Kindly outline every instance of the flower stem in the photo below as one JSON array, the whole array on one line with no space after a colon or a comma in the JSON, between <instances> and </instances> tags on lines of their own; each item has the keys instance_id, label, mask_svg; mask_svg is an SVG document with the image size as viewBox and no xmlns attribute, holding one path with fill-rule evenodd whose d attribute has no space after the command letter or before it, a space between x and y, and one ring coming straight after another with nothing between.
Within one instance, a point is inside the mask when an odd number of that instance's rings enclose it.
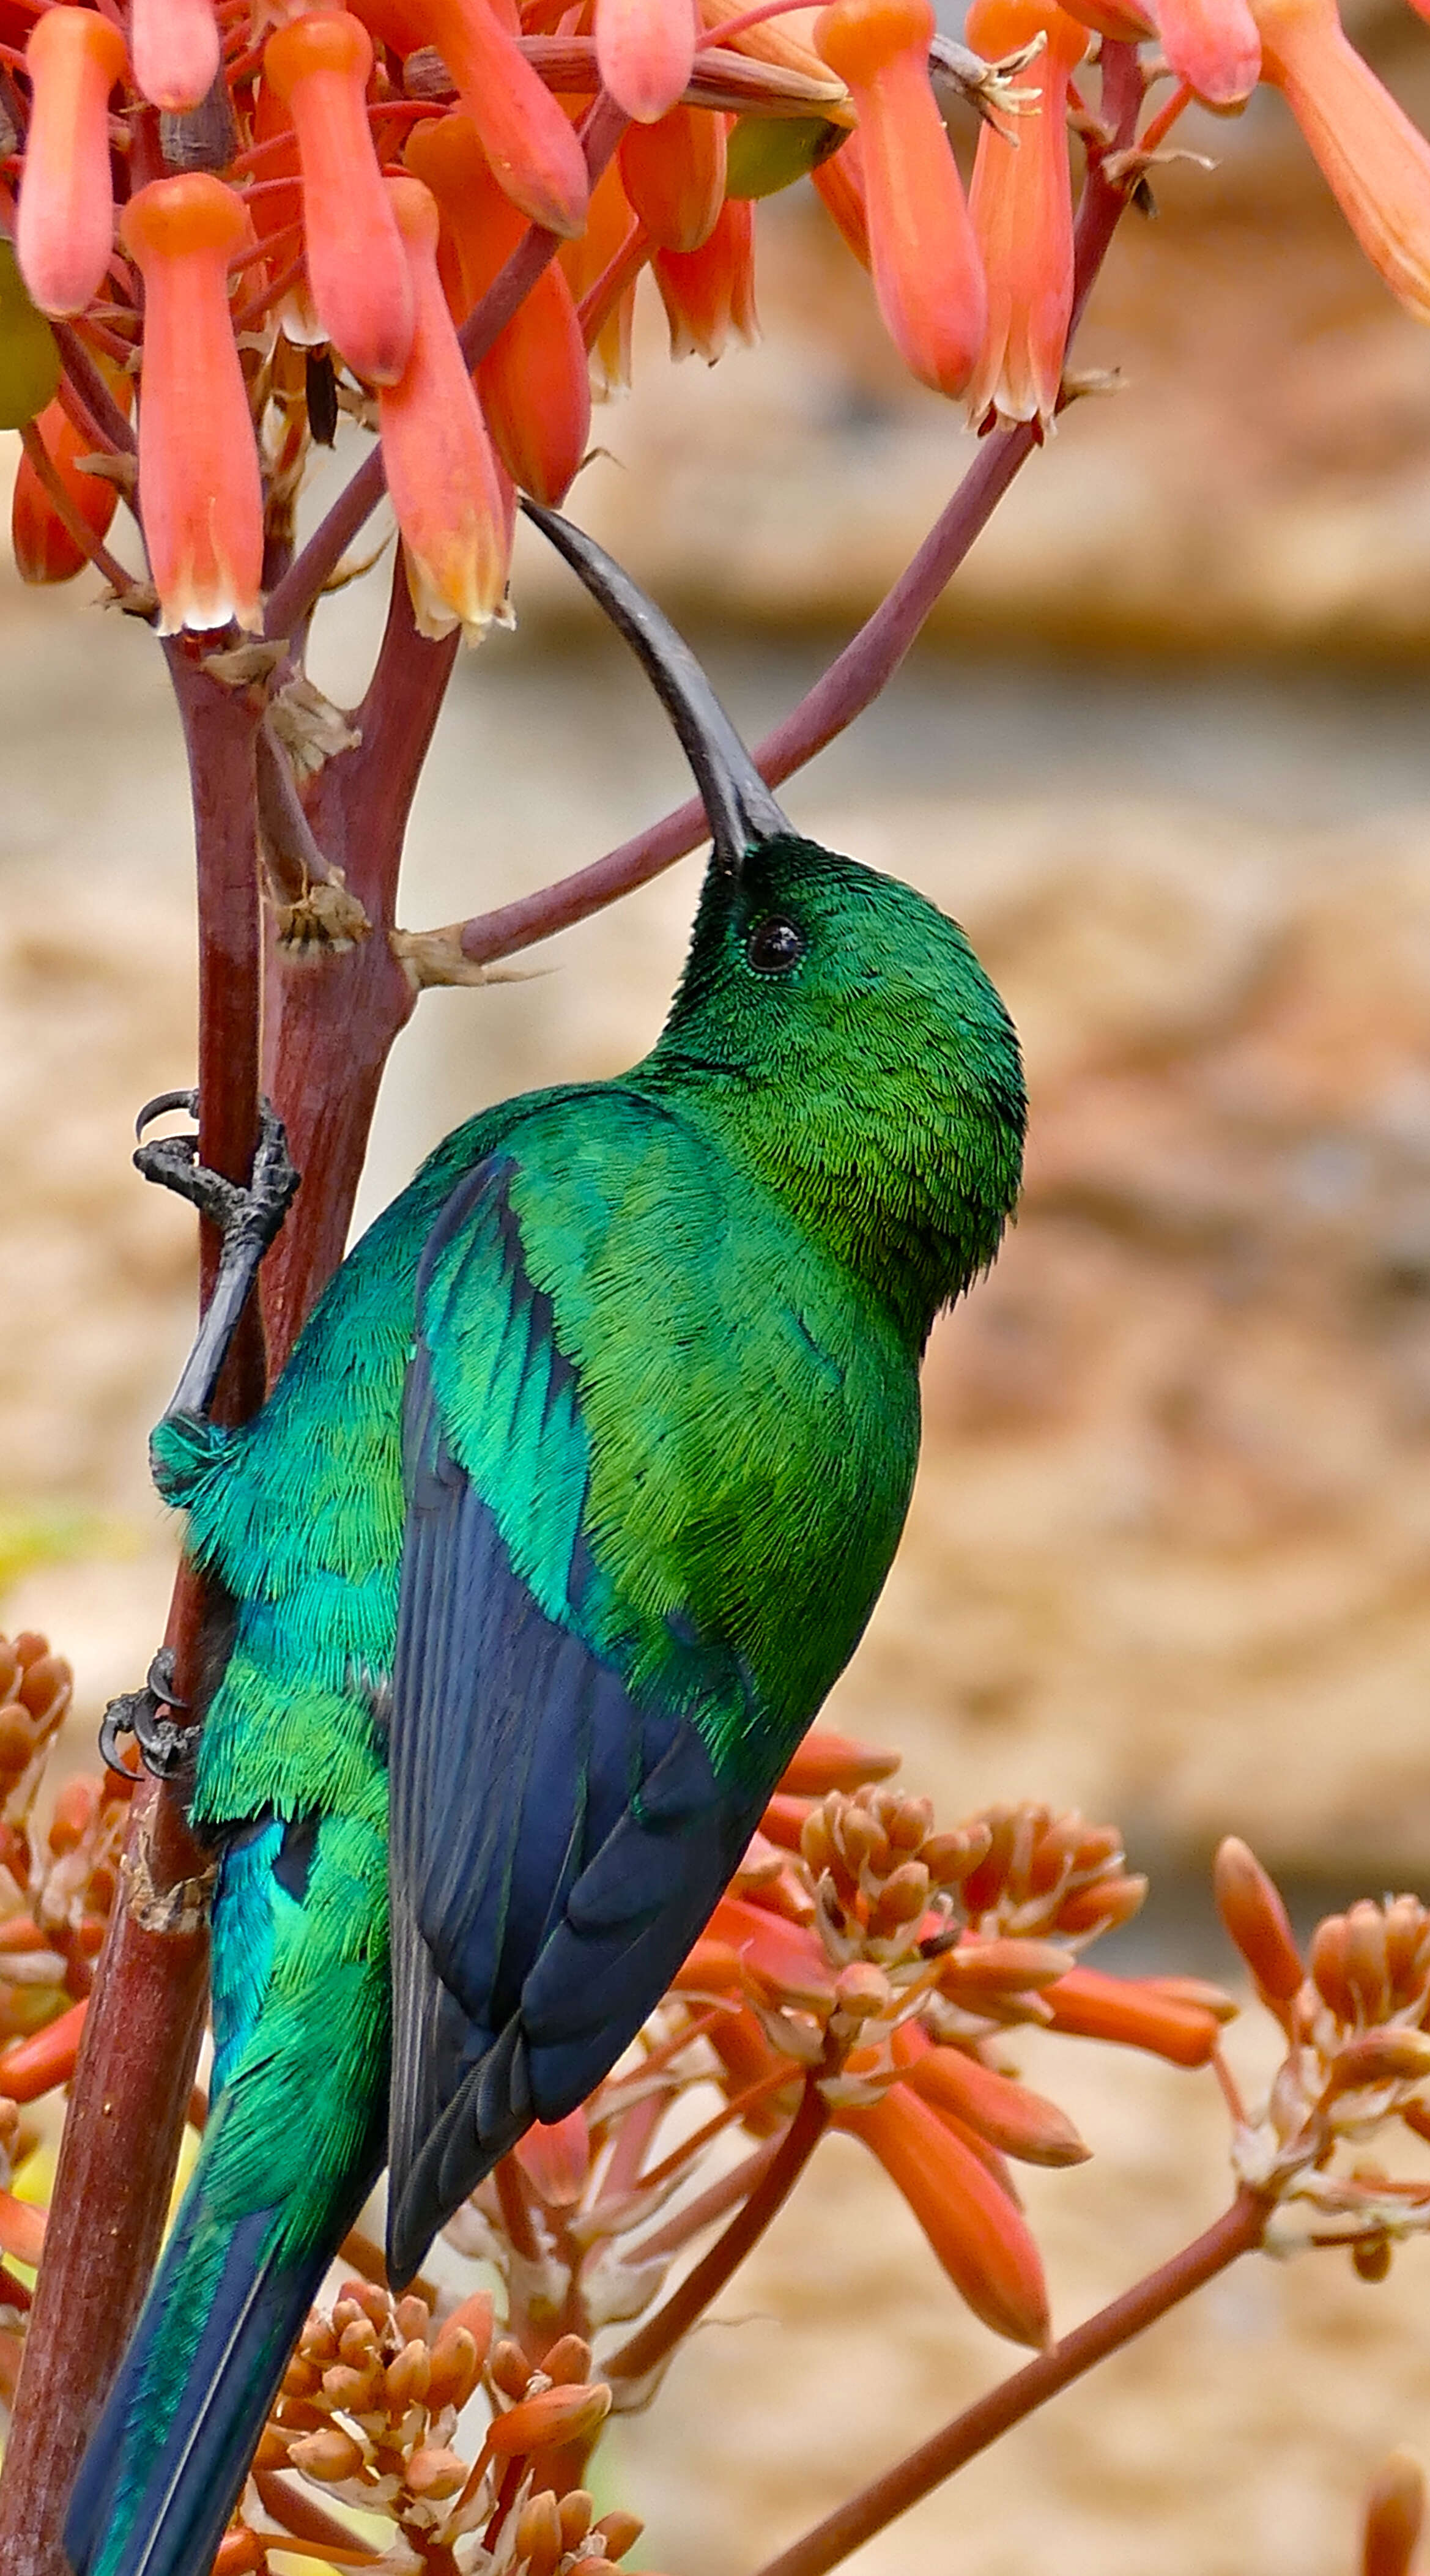
<instances>
[{"instance_id":1,"label":"flower stem","mask_svg":"<svg viewBox=\"0 0 1430 2576\"><path fill-rule=\"evenodd\" d=\"M1010 2429L1260 2243L1271 2204L1244 2188L1214 2225L1159 2268L980 2399L761 2568L758 2576L823 2576Z\"/></svg>"},{"instance_id":2,"label":"flower stem","mask_svg":"<svg viewBox=\"0 0 1430 2576\"><path fill-rule=\"evenodd\" d=\"M736 2270L782 2206L828 2124L828 2108L816 2082L807 2080L800 2106L777 2151L730 2224L663 2305L602 2369L610 2381L644 2382L658 2369Z\"/></svg>"}]
</instances>

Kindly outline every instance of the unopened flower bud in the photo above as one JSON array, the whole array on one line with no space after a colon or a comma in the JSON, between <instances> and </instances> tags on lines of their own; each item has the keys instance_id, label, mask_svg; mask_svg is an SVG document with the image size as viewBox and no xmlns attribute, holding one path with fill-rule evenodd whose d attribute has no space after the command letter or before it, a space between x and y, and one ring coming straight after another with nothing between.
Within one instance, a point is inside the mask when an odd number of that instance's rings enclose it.
<instances>
[{"instance_id":1,"label":"unopened flower bud","mask_svg":"<svg viewBox=\"0 0 1430 2576\"><path fill-rule=\"evenodd\" d=\"M526 2576L554 2576L565 2548L560 2513L556 2497L550 2490L543 2490L531 2497L518 2515L515 2534L515 2558Z\"/></svg>"},{"instance_id":2,"label":"unopened flower bud","mask_svg":"<svg viewBox=\"0 0 1430 2576\"><path fill-rule=\"evenodd\" d=\"M495 2389L512 2399L524 2396L531 2374L531 2367L522 2348L513 2338L501 2338L491 2352L488 2374Z\"/></svg>"},{"instance_id":3,"label":"unopened flower bud","mask_svg":"<svg viewBox=\"0 0 1430 2576\"><path fill-rule=\"evenodd\" d=\"M605 2540L607 2561L615 2562L620 2560L641 2536L645 2524L633 2513L617 2509L605 2514L594 2528Z\"/></svg>"},{"instance_id":4,"label":"unopened flower bud","mask_svg":"<svg viewBox=\"0 0 1430 2576\"><path fill-rule=\"evenodd\" d=\"M440 2501L459 2492L468 2477L467 2465L452 2449L441 2446L426 2446L413 2453L406 2466L405 2481L413 2495L425 2500Z\"/></svg>"},{"instance_id":5,"label":"unopened flower bud","mask_svg":"<svg viewBox=\"0 0 1430 2576\"><path fill-rule=\"evenodd\" d=\"M494 2455L504 2457L586 2440L600 2427L611 2407L611 2390L604 2383L554 2386L521 2401L494 2419L485 2438Z\"/></svg>"},{"instance_id":6,"label":"unopened flower bud","mask_svg":"<svg viewBox=\"0 0 1430 2576\"><path fill-rule=\"evenodd\" d=\"M578 2551L591 2528L594 2505L591 2495L585 2489L571 2489L559 2501L559 2514L563 2551L572 2552Z\"/></svg>"},{"instance_id":7,"label":"unopened flower bud","mask_svg":"<svg viewBox=\"0 0 1430 2576\"><path fill-rule=\"evenodd\" d=\"M431 2381L431 2355L425 2340L412 2339L387 2366L385 2376L385 2395L388 2412L399 2421L411 2406L425 2404Z\"/></svg>"},{"instance_id":8,"label":"unopened flower bud","mask_svg":"<svg viewBox=\"0 0 1430 2576\"><path fill-rule=\"evenodd\" d=\"M823 1798L832 1792L852 1792L862 1784L883 1780L898 1769L901 1757L898 1753L847 1737L827 1728L817 1726L809 1730L778 1783L780 1791L789 1795Z\"/></svg>"},{"instance_id":9,"label":"unopened flower bud","mask_svg":"<svg viewBox=\"0 0 1430 2576\"><path fill-rule=\"evenodd\" d=\"M356 2477L365 2463L363 2447L338 2426L332 2425L294 2441L289 2450L289 2464L305 2476L320 2483L341 2483Z\"/></svg>"}]
</instances>

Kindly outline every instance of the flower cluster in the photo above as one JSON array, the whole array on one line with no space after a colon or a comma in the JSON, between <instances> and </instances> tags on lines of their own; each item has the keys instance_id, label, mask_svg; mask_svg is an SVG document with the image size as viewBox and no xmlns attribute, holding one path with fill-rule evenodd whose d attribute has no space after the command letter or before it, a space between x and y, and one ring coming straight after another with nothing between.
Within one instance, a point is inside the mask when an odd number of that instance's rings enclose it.
<instances>
[{"instance_id":1,"label":"flower cluster","mask_svg":"<svg viewBox=\"0 0 1430 2576\"><path fill-rule=\"evenodd\" d=\"M590 2347L574 2334L549 2347L538 2370L510 2337L494 2338L492 2299L478 2292L438 2324L428 2300L414 2293L398 2299L364 2279L345 2281L331 2310L310 2315L259 2446L241 2508L220 2550L214 2576L268 2576L271 2550L337 2555L338 2565L452 2568L461 2542L463 2567L490 2576L605 2576L641 2536L638 2517L618 2510L601 2515L573 2472L610 2408L610 2390L590 2377ZM484 2436L470 2465L452 2446L459 2418L475 2397L487 2408ZM381 2517L396 2537L373 2545L331 2510L334 2504Z\"/></svg>"},{"instance_id":2,"label":"flower cluster","mask_svg":"<svg viewBox=\"0 0 1430 2576\"><path fill-rule=\"evenodd\" d=\"M1250 2114L1224 2074L1235 2119L1234 2162L1242 2182L1273 2204L1264 2241L1282 2252L1299 2245L1346 2245L1362 2278L1384 2278L1395 2242L1430 2230L1430 2183L1396 2179L1360 2151L1377 2131L1395 2122L1430 2140L1430 1910L1410 1894L1381 1902L1367 1899L1319 1922L1303 1959L1276 1888L1244 1843L1229 1838L1218 1852L1215 1883L1222 1919L1250 1968L1259 1996L1284 2031L1288 2047L1262 2110Z\"/></svg>"},{"instance_id":3,"label":"flower cluster","mask_svg":"<svg viewBox=\"0 0 1430 2576\"><path fill-rule=\"evenodd\" d=\"M421 631L477 636L504 614L516 488L558 502L587 450L591 391L625 378L636 279L648 267L668 310L673 347L713 358L752 323L756 202L808 174L871 278L884 323L915 377L967 405L975 422L1049 423L1059 403L1075 290L1069 128L1110 185L1133 188L1186 104L1235 109L1258 79L1281 88L1372 261L1414 312L1430 315L1430 149L1346 40L1332 0L973 0L966 49L937 36L931 0L833 0L817 13L786 0L370 0L136 0L125 35L112 1L1 0L0 228L13 231L20 275L0 266L0 421L28 432L12 530L25 576L61 580L88 559L115 573L103 541L121 491L141 515L161 630L260 627L310 442L330 443L340 409L378 431ZM1179 86L1167 105L1121 150L1078 92L1078 68L1097 47L1155 40ZM951 84L983 118L967 196L941 111ZM137 494L127 414L138 374Z\"/></svg>"}]
</instances>

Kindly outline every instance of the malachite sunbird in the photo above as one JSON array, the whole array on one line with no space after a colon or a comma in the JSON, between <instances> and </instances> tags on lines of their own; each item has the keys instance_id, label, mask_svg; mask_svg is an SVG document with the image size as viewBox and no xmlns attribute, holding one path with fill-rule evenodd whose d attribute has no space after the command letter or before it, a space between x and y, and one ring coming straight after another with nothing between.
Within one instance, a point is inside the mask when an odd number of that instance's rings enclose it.
<instances>
[{"instance_id":1,"label":"malachite sunbird","mask_svg":"<svg viewBox=\"0 0 1430 2576\"><path fill-rule=\"evenodd\" d=\"M619 569L563 520L531 510L645 661L693 763L714 840L686 969L655 1049L621 1078L530 1093L482 1112L446 1138L333 1277L262 1412L237 1430L206 1419L219 1349L273 1224L240 1207L211 1318L152 1446L160 1490L187 1515L187 1545L236 1603L235 1645L199 1741L192 1815L219 1852L213 1919L214 2102L196 2171L74 2495L66 2539L78 2576L206 2576L295 2336L331 2257L386 2160L390 2275L408 2281L433 2235L531 2122L567 2116L628 2046L702 1928L781 1772L862 1634L900 1538L918 1455L920 1358L934 1317L992 1262L1018 1189L1026 1108L1015 1030L961 930L916 892L793 831L683 643ZM174 1139L165 1176L198 1194L191 1146Z\"/></svg>"}]
</instances>

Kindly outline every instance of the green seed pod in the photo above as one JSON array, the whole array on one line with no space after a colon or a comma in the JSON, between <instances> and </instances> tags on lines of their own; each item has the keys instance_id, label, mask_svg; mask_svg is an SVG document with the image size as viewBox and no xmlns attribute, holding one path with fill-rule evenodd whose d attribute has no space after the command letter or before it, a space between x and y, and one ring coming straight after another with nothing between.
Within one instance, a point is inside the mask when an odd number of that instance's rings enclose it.
<instances>
[{"instance_id":1,"label":"green seed pod","mask_svg":"<svg viewBox=\"0 0 1430 2576\"><path fill-rule=\"evenodd\" d=\"M730 132L727 150L726 196L731 198L759 199L781 191L828 159L846 141L849 128L822 116L787 118L752 115L740 117Z\"/></svg>"},{"instance_id":2,"label":"green seed pod","mask_svg":"<svg viewBox=\"0 0 1430 2576\"><path fill-rule=\"evenodd\" d=\"M21 277L12 242L0 236L0 429L24 428L56 396L62 366L57 344L50 326L31 301Z\"/></svg>"}]
</instances>

